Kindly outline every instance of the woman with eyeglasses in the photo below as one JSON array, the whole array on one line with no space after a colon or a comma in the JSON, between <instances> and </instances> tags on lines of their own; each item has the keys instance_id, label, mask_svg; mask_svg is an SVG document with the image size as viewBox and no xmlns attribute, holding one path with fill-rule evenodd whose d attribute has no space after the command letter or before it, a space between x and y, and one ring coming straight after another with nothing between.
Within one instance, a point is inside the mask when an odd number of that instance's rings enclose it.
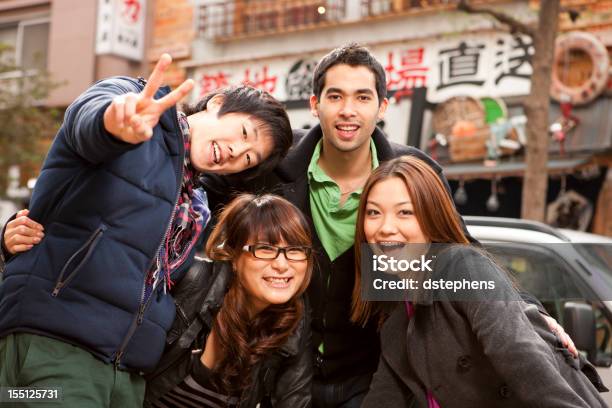
<instances>
[{"instance_id":1,"label":"woman with eyeglasses","mask_svg":"<svg viewBox=\"0 0 612 408\"><path fill-rule=\"evenodd\" d=\"M155 371L147 379L145 407L256 407L303 407L310 406L312 359L310 343L310 325L302 296L309 283L312 269L311 240L308 225L299 210L279 196L243 194L234 199L222 212L206 246L206 254L212 261L199 259L173 291L177 309L177 317L167 339L167 347Z\"/></svg>"}]
</instances>

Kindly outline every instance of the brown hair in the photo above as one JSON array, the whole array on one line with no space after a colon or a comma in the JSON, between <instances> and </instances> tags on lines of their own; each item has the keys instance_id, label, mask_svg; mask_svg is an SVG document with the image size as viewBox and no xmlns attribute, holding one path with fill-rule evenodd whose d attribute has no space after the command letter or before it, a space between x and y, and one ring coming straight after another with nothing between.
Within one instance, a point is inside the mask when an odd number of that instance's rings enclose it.
<instances>
[{"instance_id":1,"label":"brown hair","mask_svg":"<svg viewBox=\"0 0 612 408\"><path fill-rule=\"evenodd\" d=\"M353 293L351 320L364 325L373 317L380 317L383 308L381 303L364 301L361 297L361 244L366 242L364 228L365 210L369 193L377 183L394 177L402 180L409 194L417 221L424 235L430 241L436 243L458 243L465 244L469 243L462 226L459 215L450 196L438 174L425 162L413 156L402 156L381 164L371 175L364 186L359 206L356 226L355 243L355 282Z\"/></svg>"},{"instance_id":2,"label":"brown hair","mask_svg":"<svg viewBox=\"0 0 612 408\"><path fill-rule=\"evenodd\" d=\"M304 280L296 294L287 303L269 306L255 317L250 317L247 307L247 294L239 279L234 279L223 301L223 305L214 320L213 328L218 338L223 357L215 369L215 382L229 392L241 394L251 385L252 368L263 359L284 344L297 327L304 313L304 306L300 297L307 288L312 274L313 258L312 253L307 261L308 265ZM219 216L219 221L207 242L206 253L209 258L218 261L235 261L243 252L242 248L252 240L274 244L284 241L288 245L311 247L311 238L309 225L299 210L289 202L281 197L269 194L263 195L241 194L228 204Z\"/></svg>"}]
</instances>

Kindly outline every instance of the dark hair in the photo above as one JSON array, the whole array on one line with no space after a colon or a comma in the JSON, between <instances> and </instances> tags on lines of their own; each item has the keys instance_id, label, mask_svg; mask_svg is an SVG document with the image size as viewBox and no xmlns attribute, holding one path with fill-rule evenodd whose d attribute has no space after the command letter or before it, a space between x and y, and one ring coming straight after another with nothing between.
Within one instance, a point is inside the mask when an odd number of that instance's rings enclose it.
<instances>
[{"instance_id":1,"label":"dark hair","mask_svg":"<svg viewBox=\"0 0 612 408\"><path fill-rule=\"evenodd\" d=\"M364 227L365 215L368 197L373 187L380 182L393 178L398 178L404 183L410 197L419 226L426 238L432 242L469 244L468 240L463 229L460 216L440 177L429 164L414 156L402 156L383 163L372 172L363 189L359 205L356 225L355 244L355 281L353 293L351 321L365 325L374 316L378 317L384 306L379 302L368 302L363 300L361 296L361 244L366 242Z\"/></svg>"},{"instance_id":2,"label":"dark hair","mask_svg":"<svg viewBox=\"0 0 612 408\"><path fill-rule=\"evenodd\" d=\"M253 318L249 317L247 306L247 294L239 279L234 279L223 301L223 305L214 320L213 329L217 335L224 356L215 369L216 373L215 381L229 392L242 394L250 385L253 368L263 359L282 346L296 329L304 313L304 306L300 297L306 289L310 281L313 265L313 257L312 252L307 261L308 265L304 280L295 295L286 303L269 306ZM254 239L274 244L284 241L288 245L311 246L310 228L300 210L283 198L269 194L263 195L241 194L226 206L219 216L219 221L206 244L206 253L209 258L218 261L235 261L244 253L242 247Z\"/></svg>"},{"instance_id":3,"label":"dark hair","mask_svg":"<svg viewBox=\"0 0 612 408\"><path fill-rule=\"evenodd\" d=\"M337 48L333 50L321 59L315 68L313 75L313 82L312 86L314 95L319 99L325 85L325 80L326 72L335 65L344 64L354 67L359 66L365 66L372 72L375 78L376 90L380 104L387 95L386 88L386 77L385 72L382 66L372 55L368 49L361 45L356 43L350 43L350 44Z\"/></svg>"},{"instance_id":4,"label":"dark hair","mask_svg":"<svg viewBox=\"0 0 612 408\"><path fill-rule=\"evenodd\" d=\"M224 100L218 112L219 117L229 113L244 113L250 115L261 128L272 138L273 148L271 155L256 166L240 172L238 176L243 179L251 179L274 169L278 163L287 153L292 144L293 138L290 122L284 106L270 94L265 91L248 86L224 87L210 92L194 104L187 104L182 106L182 111L188 116L206 110L206 106L209 100L216 95L220 94L224 96Z\"/></svg>"}]
</instances>

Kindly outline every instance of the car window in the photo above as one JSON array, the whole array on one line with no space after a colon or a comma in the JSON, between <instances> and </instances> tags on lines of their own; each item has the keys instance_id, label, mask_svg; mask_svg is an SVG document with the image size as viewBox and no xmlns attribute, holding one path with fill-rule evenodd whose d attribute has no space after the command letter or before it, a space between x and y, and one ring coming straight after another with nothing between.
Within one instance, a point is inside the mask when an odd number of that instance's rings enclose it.
<instances>
[{"instance_id":1,"label":"car window","mask_svg":"<svg viewBox=\"0 0 612 408\"><path fill-rule=\"evenodd\" d=\"M539 247L531 247L525 244L511 243L484 244L495 259L509 274L521 290L526 291L539 299L550 315L563 325L563 312L564 304L568 301L578 301L589 303L593 308L595 314L596 328L597 357L593 360L599 365L607 366L612 357L612 324L605 311L605 307L602 302L594 301L587 302L587 298L593 300L593 295L586 293L577 282L577 272L572 270L570 265L561 260L559 256L550 249Z\"/></svg>"},{"instance_id":2,"label":"car window","mask_svg":"<svg viewBox=\"0 0 612 408\"><path fill-rule=\"evenodd\" d=\"M523 245L505 244L484 244L496 260L510 275L520 290L526 291L540 300L549 313L556 319L562 323L563 303L569 300L580 300L586 298L575 283L571 271L567 265L558 259L555 254L545 249L531 249Z\"/></svg>"},{"instance_id":3,"label":"car window","mask_svg":"<svg viewBox=\"0 0 612 408\"><path fill-rule=\"evenodd\" d=\"M598 268L605 273L605 276L608 280L612 279L612 244L602 243L577 243L572 246L587 260L588 264Z\"/></svg>"}]
</instances>

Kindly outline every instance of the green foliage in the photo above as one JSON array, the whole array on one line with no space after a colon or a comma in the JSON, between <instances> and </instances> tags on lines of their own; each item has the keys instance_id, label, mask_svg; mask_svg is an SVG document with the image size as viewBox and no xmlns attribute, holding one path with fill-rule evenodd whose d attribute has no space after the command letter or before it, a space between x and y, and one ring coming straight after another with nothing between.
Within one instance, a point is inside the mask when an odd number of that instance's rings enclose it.
<instances>
[{"instance_id":1,"label":"green foliage","mask_svg":"<svg viewBox=\"0 0 612 408\"><path fill-rule=\"evenodd\" d=\"M12 52L12 48L0 43L0 197L5 195L7 171L8 167L16 164L21 166L22 173L37 172L41 165L48 145L47 141L55 134L59 125L59 112L55 109L45 108L43 104L52 89L60 85L52 81L48 73L44 72L31 70L27 71L16 65L9 56Z\"/></svg>"}]
</instances>

